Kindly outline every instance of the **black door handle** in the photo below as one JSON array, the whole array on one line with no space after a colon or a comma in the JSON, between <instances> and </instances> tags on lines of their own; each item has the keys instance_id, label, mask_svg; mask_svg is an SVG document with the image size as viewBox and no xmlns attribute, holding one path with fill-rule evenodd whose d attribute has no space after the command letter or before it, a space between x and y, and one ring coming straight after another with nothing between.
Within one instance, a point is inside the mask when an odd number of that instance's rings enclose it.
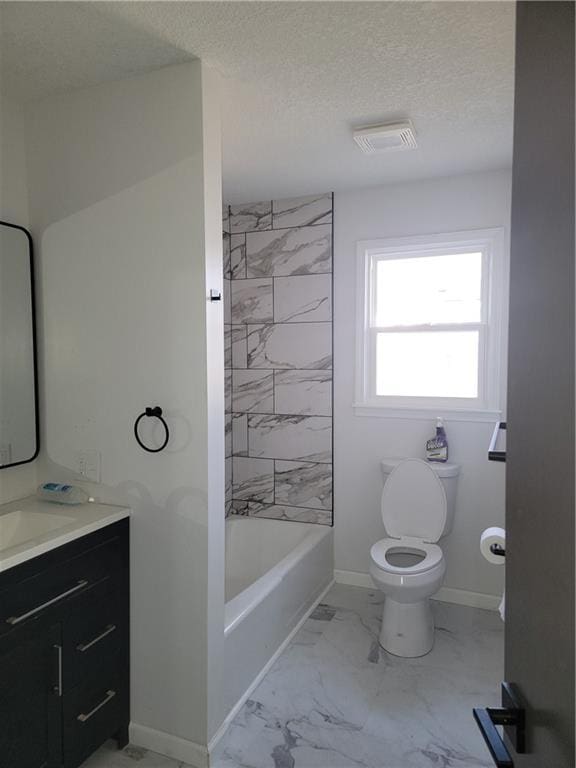
<instances>
[{"instance_id":1,"label":"black door handle","mask_svg":"<svg viewBox=\"0 0 576 768\"><path fill-rule=\"evenodd\" d=\"M522 754L525 750L525 710L519 703L518 696L512 685L508 683L502 683L502 701L505 706L501 708L473 708L473 714L497 768L513 768L513 761L503 740L496 727L498 725L511 727L514 732L512 742L517 753Z\"/></svg>"},{"instance_id":2,"label":"black door handle","mask_svg":"<svg viewBox=\"0 0 576 768\"><path fill-rule=\"evenodd\" d=\"M473 714L475 719L486 743L497 768L513 768L513 762L507 749L499 733L496 728L496 724L505 724L499 721L499 713L508 710L503 710L491 708L473 708Z\"/></svg>"}]
</instances>

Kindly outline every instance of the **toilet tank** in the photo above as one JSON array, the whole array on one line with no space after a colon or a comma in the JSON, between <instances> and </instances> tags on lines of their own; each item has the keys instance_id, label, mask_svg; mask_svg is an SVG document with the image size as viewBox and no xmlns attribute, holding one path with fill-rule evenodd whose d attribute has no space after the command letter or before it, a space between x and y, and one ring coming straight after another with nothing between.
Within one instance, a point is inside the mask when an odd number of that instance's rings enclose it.
<instances>
[{"instance_id":1,"label":"toilet tank","mask_svg":"<svg viewBox=\"0 0 576 768\"><path fill-rule=\"evenodd\" d=\"M449 462L425 462L435 473L441 482L445 491L447 502L447 511L446 524L442 536L446 536L451 532L455 515L456 497L458 478L460 471L460 465ZM399 457L389 457L381 460L381 468L385 484L389 475L398 464L411 457L397 458Z\"/></svg>"}]
</instances>

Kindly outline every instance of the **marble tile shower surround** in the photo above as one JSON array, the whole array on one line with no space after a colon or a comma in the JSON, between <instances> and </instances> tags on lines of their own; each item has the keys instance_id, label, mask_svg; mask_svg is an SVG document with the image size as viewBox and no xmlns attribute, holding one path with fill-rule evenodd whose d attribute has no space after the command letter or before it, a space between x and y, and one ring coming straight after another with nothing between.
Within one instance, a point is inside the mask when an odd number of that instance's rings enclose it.
<instances>
[{"instance_id":1,"label":"marble tile shower surround","mask_svg":"<svg viewBox=\"0 0 576 768\"><path fill-rule=\"evenodd\" d=\"M232 393L233 336L231 330L231 245L229 206L223 205L222 215L223 243L223 293L224 311L225 397L225 512L226 516L232 512L232 464L233 442Z\"/></svg>"},{"instance_id":2,"label":"marble tile shower surround","mask_svg":"<svg viewBox=\"0 0 576 768\"><path fill-rule=\"evenodd\" d=\"M332 235L333 200L332 193L291 199L267 201L223 207L224 291L226 395L226 513L328 524L332 522Z\"/></svg>"}]
</instances>

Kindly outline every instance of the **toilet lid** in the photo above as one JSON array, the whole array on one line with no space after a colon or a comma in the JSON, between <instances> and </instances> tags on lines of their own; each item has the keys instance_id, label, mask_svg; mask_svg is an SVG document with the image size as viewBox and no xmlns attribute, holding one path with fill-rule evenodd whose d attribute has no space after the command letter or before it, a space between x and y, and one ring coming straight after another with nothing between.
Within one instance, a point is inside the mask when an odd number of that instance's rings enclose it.
<instances>
[{"instance_id":1,"label":"toilet lid","mask_svg":"<svg viewBox=\"0 0 576 768\"><path fill-rule=\"evenodd\" d=\"M428 464L420 459L408 459L396 465L384 485L381 508L383 522L389 536L396 538L409 537L418 538L428 542L436 542L442 534L446 525L447 507L446 495L441 482Z\"/></svg>"}]
</instances>

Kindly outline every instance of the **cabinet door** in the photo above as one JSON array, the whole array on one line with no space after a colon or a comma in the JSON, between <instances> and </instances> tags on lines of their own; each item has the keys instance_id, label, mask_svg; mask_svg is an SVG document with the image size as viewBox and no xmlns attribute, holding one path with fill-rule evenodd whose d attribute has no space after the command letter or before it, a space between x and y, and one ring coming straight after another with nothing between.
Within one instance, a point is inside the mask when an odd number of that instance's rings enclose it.
<instances>
[{"instance_id":1,"label":"cabinet door","mask_svg":"<svg viewBox=\"0 0 576 768\"><path fill-rule=\"evenodd\" d=\"M6 641L0 649L0 768L55 768L61 765L62 746L61 741L61 640L60 625L49 628L38 627L35 632L16 633L11 637L9 647Z\"/></svg>"}]
</instances>

